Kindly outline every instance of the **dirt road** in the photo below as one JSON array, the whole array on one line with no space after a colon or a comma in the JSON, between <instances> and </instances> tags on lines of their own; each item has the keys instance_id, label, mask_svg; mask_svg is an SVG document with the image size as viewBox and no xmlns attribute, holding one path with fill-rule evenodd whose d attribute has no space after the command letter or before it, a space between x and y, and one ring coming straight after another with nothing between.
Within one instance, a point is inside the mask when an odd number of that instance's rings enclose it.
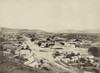
<instances>
[{"instance_id":1,"label":"dirt road","mask_svg":"<svg viewBox=\"0 0 100 73\"><path fill-rule=\"evenodd\" d=\"M29 38L28 38L24 36L25 39L27 39L27 41L25 41L28 46L29 46L32 51L31 53L34 53L38 59L44 58L45 59L50 63L59 67L63 69L64 70L71 72L72 73L77 73L74 71L72 72L73 68L72 70L63 66L63 65L56 63L54 58L52 56L50 52L40 52L40 50L41 48L37 46L37 45L32 43Z\"/></svg>"}]
</instances>

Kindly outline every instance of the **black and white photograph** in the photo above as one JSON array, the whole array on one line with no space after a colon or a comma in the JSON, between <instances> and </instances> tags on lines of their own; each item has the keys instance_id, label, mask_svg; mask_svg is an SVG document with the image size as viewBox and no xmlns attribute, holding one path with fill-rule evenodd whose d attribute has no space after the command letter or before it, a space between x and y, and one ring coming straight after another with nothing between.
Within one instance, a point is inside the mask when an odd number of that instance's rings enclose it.
<instances>
[{"instance_id":1,"label":"black and white photograph","mask_svg":"<svg viewBox=\"0 0 100 73\"><path fill-rule=\"evenodd\" d=\"M0 73L100 73L100 0L0 0Z\"/></svg>"}]
</instances>

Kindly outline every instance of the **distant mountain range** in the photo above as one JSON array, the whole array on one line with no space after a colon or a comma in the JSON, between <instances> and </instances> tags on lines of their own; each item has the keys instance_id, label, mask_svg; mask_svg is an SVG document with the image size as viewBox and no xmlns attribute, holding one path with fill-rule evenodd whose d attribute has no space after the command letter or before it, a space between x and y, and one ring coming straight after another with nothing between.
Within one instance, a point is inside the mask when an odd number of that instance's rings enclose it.
<instances>
[{"instance_id":1,"label":"distant mountain range","mask_svg":"<svg viewBox=\"0 0 100 73\"><path fill-rule=\"evenodd\" d=\"M66 29L52 32L47 32L42 30L34 29L33 30L27 29L19 29L5 28L0 28L0 31L4 33L12 33L23 32L36 33L100 33L100 30L78 30Z\"/></svg>"},{"instance_id":2,"label":"distant mountain range","mask_svg":"<svg viewBox=\"0 0 100 73\"><path fill-rule=\"evenodd\" d=\"M100 33L100 30L74 30L70 29L67 29L63 30L55 31L55 33Z\"/></svg>"},{"instance_id":3,"label":"distant mountain range","mask_svg":"<svg viewBox=\"0 0 100 73\"><path fill-rule=\"evenodd\" d=\"M48 33L46 32L41 30L33 29L35 30L23 29L18 29L6 28L0 28L1 32L6 33L15 33L22 32L35 33Z\"/></svg>"}]
</instances>

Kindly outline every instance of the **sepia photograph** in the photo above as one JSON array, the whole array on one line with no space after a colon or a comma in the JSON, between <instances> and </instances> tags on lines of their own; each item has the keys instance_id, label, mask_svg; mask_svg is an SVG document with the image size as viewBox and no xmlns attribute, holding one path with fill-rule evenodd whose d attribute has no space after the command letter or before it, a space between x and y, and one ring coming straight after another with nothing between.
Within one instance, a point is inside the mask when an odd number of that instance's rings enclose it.
<instances>
[{"instance_id":1,"label":"sepia photograph","mask_svg":"<svg viewBox=\"0 0 100 73\"><path fill-rule=\"evenodd\" d=\"M100 73L100 0L0 0L0 73Z\"/></svg>"}]
</instances>

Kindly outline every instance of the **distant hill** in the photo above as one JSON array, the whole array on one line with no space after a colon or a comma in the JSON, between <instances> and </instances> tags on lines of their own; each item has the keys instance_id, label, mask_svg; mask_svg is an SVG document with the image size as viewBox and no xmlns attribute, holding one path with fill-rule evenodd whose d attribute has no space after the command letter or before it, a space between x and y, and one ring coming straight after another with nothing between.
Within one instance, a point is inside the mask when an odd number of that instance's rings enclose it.
<instances>
[{"instance_id":1,"label":"distant hill","mask_svg":"<svg viewBox=\"0 0 100 73\"><path fill-rule=\"evenodd\" d=\"M33 33L41 34L52 33L100 33L100 30L76 30L68 29L60 30L52 32L47 32L42 30L34 29L33 30L27 29L19 29L5 28L0 28L0 31L4 33L16 33L20 32Z\"/></svg>"},{"instance_id":2,"label":"distant hill","mask_svg":"<svg viewBox=\"0 0 100 73\"><path fill-rule=\"evenodd\" d=\"M70 29L67 29L63 30L55 31L55 33L100 33L100 30L74 30Z\"/></svg>"},{"instance_id":3,"label":"distant hill","mask_svg":"<svg viewBox=\"0 0 100 73\"><path fill-rule=\"evenodd\" d=\"M8 33L19 33L23 32L28 33L26 32L31 33L48 33L46 32L41 30L33 29L35 30L23 29L18 29L6 28L1 28L1 32L8 34L6 33L10 34Z\"/></svg>"}]
</instances>

